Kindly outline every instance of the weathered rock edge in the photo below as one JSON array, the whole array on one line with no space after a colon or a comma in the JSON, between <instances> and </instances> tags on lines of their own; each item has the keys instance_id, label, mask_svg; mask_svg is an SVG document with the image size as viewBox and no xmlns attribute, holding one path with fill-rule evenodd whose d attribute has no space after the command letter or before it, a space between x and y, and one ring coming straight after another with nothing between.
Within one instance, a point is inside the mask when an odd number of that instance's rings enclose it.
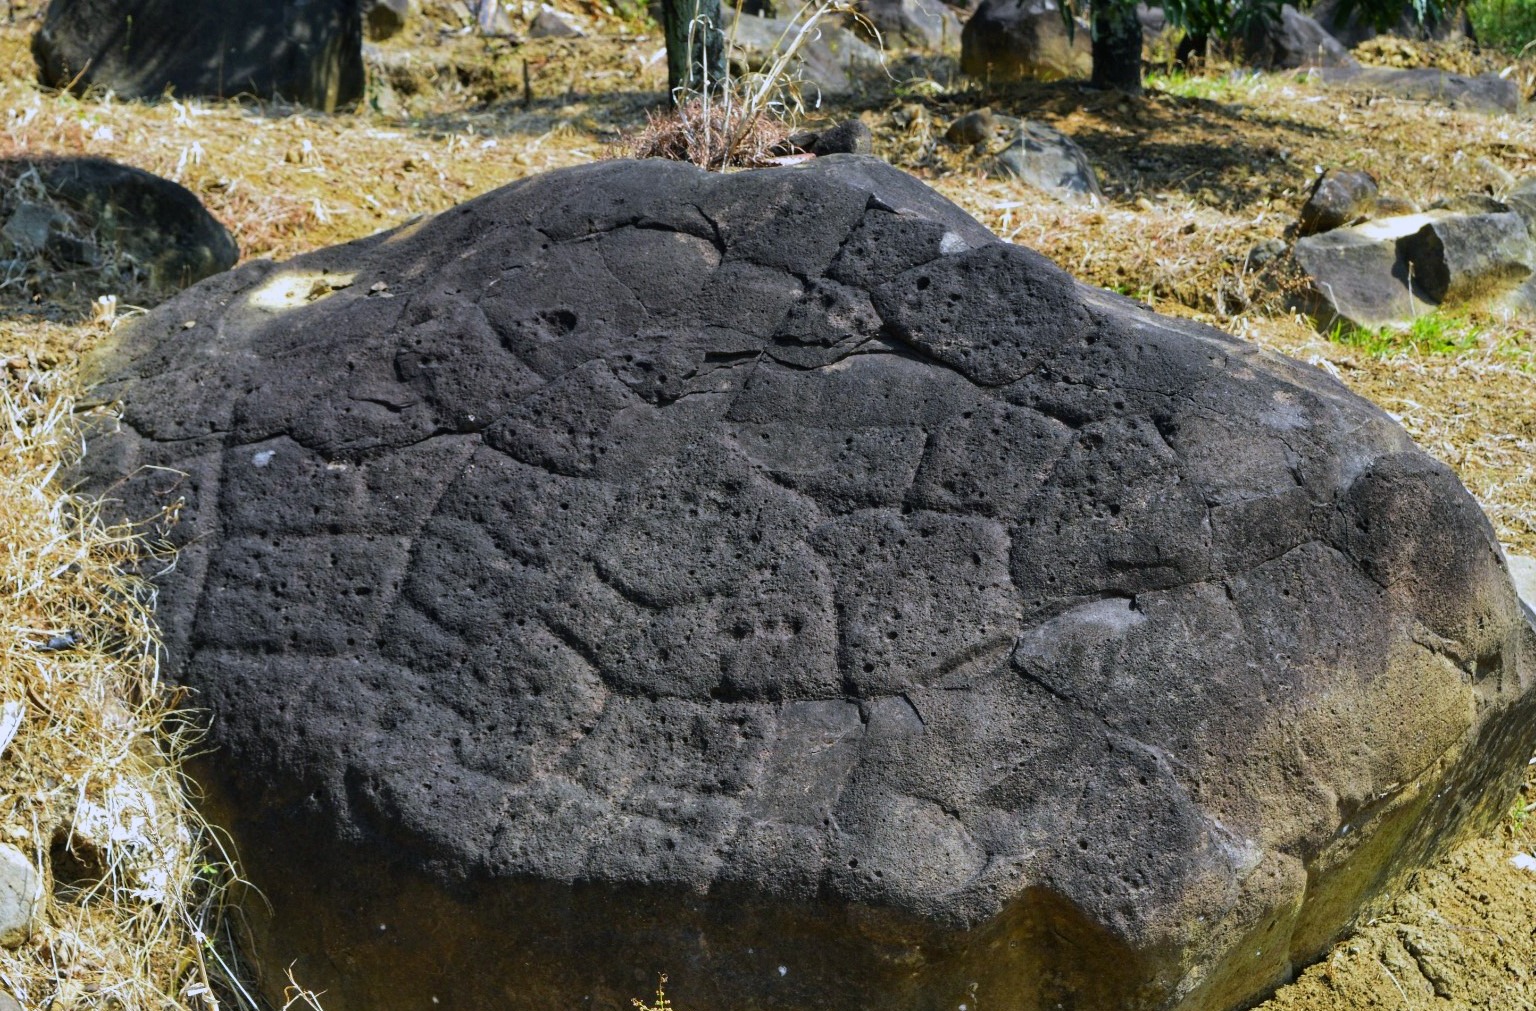
<instances>
[{"instance_id":1,"label":"weathered rock edge","mask_svg":"<svg viewBox=\"0 0 1536 1011\"><path fill-rule=\"evenodd\" d=\"M521 181L406 230L211 278L130 327L96 366L99 400L123 402L121 428L92 436L85 477L136 514L179 496L181 557L160 603L172 668L212 708L217 752L201 775L275 916L253 915L253 943L277 977L289 961L331 1008L621 1006L666 970L681 1008L1231 1008L1253 999L1324 948L1375 890L1501 814L1531 750L1533 633L1485 517L1447 469L1416 449L1395 422L1318 371L1076 282L1032 251L1004 244L920 183L873 159L840 157L725 177L666 162L608 162Z\"/></svg>"}]
</instances>

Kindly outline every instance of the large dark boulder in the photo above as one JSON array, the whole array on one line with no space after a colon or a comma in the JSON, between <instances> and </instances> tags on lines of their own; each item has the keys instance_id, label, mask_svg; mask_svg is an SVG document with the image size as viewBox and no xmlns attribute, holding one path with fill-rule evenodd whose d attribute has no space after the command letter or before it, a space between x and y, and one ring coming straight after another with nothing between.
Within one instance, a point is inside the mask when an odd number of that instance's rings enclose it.
<instances>
[{"instance_id":1,"label":"large dark boulder","mask_svg":"<svg viewBox=\"0 0 1536 1011\"><path fill-rule=\"evenodd\" d=\"M962 29L961 72L977 80L994 84L1028 80L1052 81L1065 78L1088 77L1092 68L1091 30L1086 24L1074 23L1070 29L1057 0L983 0Z\"/></svg>"},{"instance_id":2,"label":"large dark boulder","mask_svg":"<svg viewBox=\"0 0 1536 1011\"><path fill-rule=\"evenodd\" d=\"M1004 243L920 183L875 159L833 155L793 168L720 175L673 163L612 161L521 181L405 230L214 278L126 328L95 365L98 399L122 403L121 429L90 436L87 478L139 516L170 498L182 502L178 565L159 579L169 673L200 692L217 748L200 775L273 913L253 902L251 936L278 989L289 961L331 1009L625 1007L667 970L676 1005L698 1011L773 1009L1226 1009L1249 1001L1326 948L1374 892L1505 811L1533 746L1533 635L1486 519L1449 470L1423 454L1388 416L1319 371L1075 281L1035 252Z\"/></svg>"},{"instance_id":3,"label":"large dark boulder","mask_svg":"<svg viewBox=\"0 0 1536 1011\"><path fill-rule=\"evenodd\" d=\"M356 103L364 94L365 78L361 51L363 24L358 0L115 0L51 0L43 24L33 38L32 49L43 85L83 92L92 88L108 89L123 98L157 98L169 90L177 94L216 97L244 95L284 99L329 111Z\"/></svg>"}]
</instances>

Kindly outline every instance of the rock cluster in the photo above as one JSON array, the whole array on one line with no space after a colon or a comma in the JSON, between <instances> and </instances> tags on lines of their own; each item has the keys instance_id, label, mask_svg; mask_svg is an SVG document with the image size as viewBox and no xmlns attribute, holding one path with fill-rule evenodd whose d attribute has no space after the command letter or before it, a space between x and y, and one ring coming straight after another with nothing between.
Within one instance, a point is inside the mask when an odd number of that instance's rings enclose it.
<instances>
[{"instance_id":1,"label":"rock cluster","mask_svg":"<svg viewBox=\"0 0 1536 1011\"><path fill-rule=\"evenodd\" d=\"M121 428L92 433L82 478L140 517L170 496L183 502L178 566L159 578L169 673L199 690L219 753L200 772L264 899L249 911L256 952L326 992L327 1009L623 1007L665 968L680 1008L722 1009L1056 1008L1215 1011L1246 1005L1326 947L1374 891L1503 814L1532 749L1535 638L1485 518L1448 470L1415 448L1397 423L1320 372L1075 281L1039 255L999 240L921 183L872 158L833 155L790 168L721 175L671 163L610 161L519 182L407 229L214 277L125 328L96 365L99 399L122 403Z\"/></svg>"},{"instance_id":2,"label":"rock cluster","mask_svg":"<svg viewBox=\"0 0 1536 1011\"><path fill-rule=\"evenodd\" d=\"M1517 185L1500 198L1477 196L1442 202L1423 212L1376 215L1381 200L1370 177L1358 172L1332 172L1322 175L1302 211L1292 257L1308 283L1296 306L1329 327L1340 321L1368 329L1407 322L1435 307L1501 306L1514 309L1536 309L1536 179Z\"/></svg>"}]
</instances>

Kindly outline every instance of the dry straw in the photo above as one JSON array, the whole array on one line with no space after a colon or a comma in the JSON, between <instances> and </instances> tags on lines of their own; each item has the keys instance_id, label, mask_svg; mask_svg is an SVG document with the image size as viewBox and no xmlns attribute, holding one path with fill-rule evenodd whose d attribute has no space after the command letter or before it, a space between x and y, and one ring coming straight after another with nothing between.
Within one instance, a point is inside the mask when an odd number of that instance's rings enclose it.
<instances>
[{"instance_id":1,"label":"dry straw","mask_svg":"<svg viewBox=\"0 0 1536 1011\"><path fill-rule=\"evenodd\" d=\"M61 476L83 449L71 396L78 379L65 363L43 368L34 356L0 365L0 615L6 632L0 671L0 719L9 737L3 756L0 833L43 870L39 914L30 940L13 950L0 949L0 984L28 1009L213 1009L231 984L209 935L215 927L228 864L207 857L222 850L193 807L179 759L197 740L196 726L178 706L182 695L159 679L152 589L135 572L162 562L132 527L106 523L96 502L65 490Z\"/></svg>"}]
</instances>

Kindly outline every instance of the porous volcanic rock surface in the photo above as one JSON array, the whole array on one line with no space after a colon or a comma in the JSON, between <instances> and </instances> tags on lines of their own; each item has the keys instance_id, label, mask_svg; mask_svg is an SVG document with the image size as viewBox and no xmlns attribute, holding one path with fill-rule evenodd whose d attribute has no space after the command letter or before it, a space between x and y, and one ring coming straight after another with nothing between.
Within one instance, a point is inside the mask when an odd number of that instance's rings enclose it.
<instances>
[{"instance_id":1,"label":"porous volcanic rock surface","mask_svg":"<svg viewBox=\"0 0 1536 1011\"><path fill-rule=\"evenodd\" d=\"M97 368L99 399L123 403L121 426L92 435L85 476L133 513L181 500L180 559L160 580L170 668L212 710L215 752L200 774L275 915L252 903L252 940L278 990L288 963L332 1010L408 1008L623 1008L670 972L669 996L686 1009L1226 1009L1254 999L1327 946L1374 891L1504 810L1531 751L1533 635L1487 521L1450 472L1418 450L1392 420L1321 372L1077 282L1037 254L1002 242L917 181L873 159L844 156L726 176L665 162L607 162L522 181L401 231L212 278L128 327Z\"/></svg>"}]
</instances>

